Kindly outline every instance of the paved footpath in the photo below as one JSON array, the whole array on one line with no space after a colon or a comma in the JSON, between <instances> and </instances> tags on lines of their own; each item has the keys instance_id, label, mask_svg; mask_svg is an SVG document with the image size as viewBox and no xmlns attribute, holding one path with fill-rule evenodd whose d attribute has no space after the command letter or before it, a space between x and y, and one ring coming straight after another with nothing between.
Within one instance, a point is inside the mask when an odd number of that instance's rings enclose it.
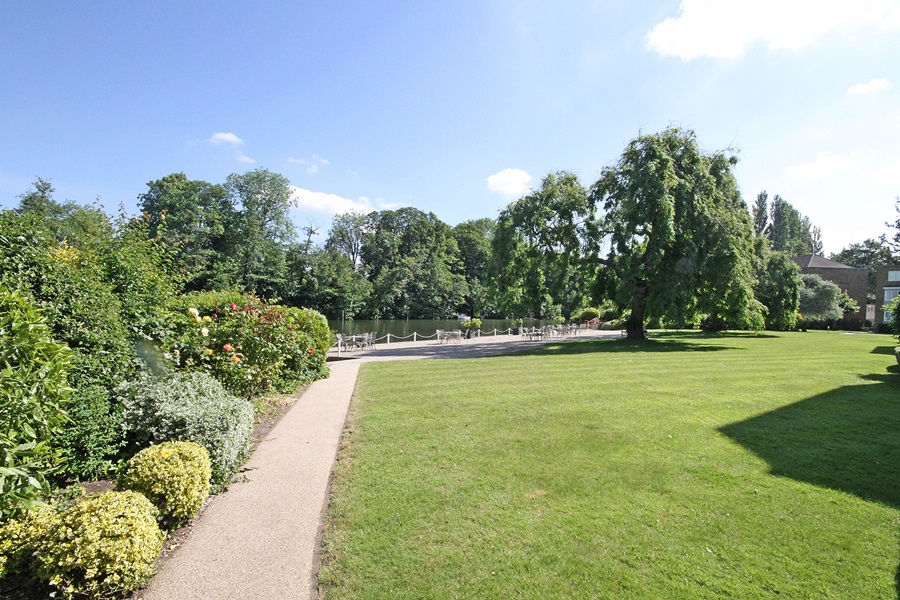
<instances>
[{"instance_id":1,"label":"paved footpath","mask_svg":"<svg viewBox=\"0 0 900 600\"><path fill-rule=\"evenodd\" d=\"M337 457L342 431L362 361L476 357L501 354L533 347L542 342L523 342L516 336L487 336L454 344L438 344L433 341L381 344L373 351L343 353L344 360L329 361L332 376L309 386L258 446L243 471L245 480L230 485L227 491L211 499L182 546L177 549L147 587L134 595L144 600L292 599L318 599L316 585L321 529L328 501L330 475ZM577 338L618 335L618 332L586 331Z\"/></svg>"}]
</instances>

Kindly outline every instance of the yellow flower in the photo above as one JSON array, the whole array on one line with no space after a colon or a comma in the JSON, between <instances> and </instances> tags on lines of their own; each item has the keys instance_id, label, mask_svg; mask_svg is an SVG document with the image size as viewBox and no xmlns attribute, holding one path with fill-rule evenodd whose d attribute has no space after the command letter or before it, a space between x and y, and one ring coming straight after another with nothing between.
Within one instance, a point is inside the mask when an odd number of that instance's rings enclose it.
<instances>
[{"instance_id":1,"label":"yellow flower","mask_svg":"<svg viewBox=\"0 0 900 600\"><path fill-rule=\"evenodd\" d=\"M206 355L211 355L213 354L213 350L209 348L208 348L204 351Z\"/></svg>"},{"instance_id":2,"label":"yellow flower","mask_svg":"<svg viewBox=\"0 0 900 600\"><path fill-rule=\"evenodd\" d=\"M203 316L202 319L205 322L211 322L211 317L207 315L208 316Z\"/></svg>"},{"instance_id":3,"label":"yellow flower","mask_svg":"<svg viewBox=\"0 0 900 600\"><path fill-rule=\"evenodd\" d=\"M197 308L192 307L190 308L189 308L187 312L193 317L195 317L195 318L199 316L199 312Z\"/></svg>"},{"instance_id":4,"label":"yellow flower","mask_svg":"<svg viewBox=\"0 0 900 600\"><path fill-rule=\"evenodd\" d=\"M195 316L194 319L195 322L200 323L202 322L202 320L199 316Z\"/></svg>"}]
</instances>

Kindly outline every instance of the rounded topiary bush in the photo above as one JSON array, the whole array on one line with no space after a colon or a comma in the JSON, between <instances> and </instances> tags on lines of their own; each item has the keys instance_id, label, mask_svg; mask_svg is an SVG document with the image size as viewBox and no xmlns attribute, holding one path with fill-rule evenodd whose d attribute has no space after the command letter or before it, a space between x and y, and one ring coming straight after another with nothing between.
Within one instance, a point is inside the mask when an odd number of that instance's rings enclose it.
<instances>
[{"instance_id":1,"label":"rounded topiary bush","mask_svg":"<svg viewBox=\"0 0 900 600\"><path fill-rule=\"evenodd\" d=\"M166 525L177 525L195 516L210 493L211 464L208 451L202 445L192 442L166 442L142 450L129 460L119 478L119 487L144 494L159 510Z\"/></svg>"},{"instance_id":2,"label":"rounded topiary bush","mask_svg":"<svg viewBox=\"0 0 900 600\"><path fill-rule=\"evenodd\" d=\"M181 372L162 378L145 377L124 386L121 400L124 406L123 417L130 441L138 447L170 441L195 441L208 450L212 466L212 485L216 490L227 484L249 455L255 414L251 404L227 392L219 382L211 376L200 372L185 373Z\"/></svg>"},{"instance_id":3,"label":"rounded topiary bush","mask_svg":"<svg viewBox=\"0 0 900 600\"><path fill-rule=\"evenodd\" d=\"M148 581L154 573L156 560L161 552L165 535L157 525L158 511L149 500L142 495L132 491L110 491L100 494L90 494L61 514L59 526L48 532L41 541L37 553L40 561L39 574L69 597L77 596L100 597L128 592Z\"/></svg>"},{"instance_id":4,"label":"rounded topiary bush","mask_svg":"<svg viewBox=\"0 0 900 600\"><path fill-rule=\"evenodd\" d=\"M584 308L578 318L582 322L587 322L600 317L600 310L596 308L592 307Z\"/></svg>"}]
</instances>

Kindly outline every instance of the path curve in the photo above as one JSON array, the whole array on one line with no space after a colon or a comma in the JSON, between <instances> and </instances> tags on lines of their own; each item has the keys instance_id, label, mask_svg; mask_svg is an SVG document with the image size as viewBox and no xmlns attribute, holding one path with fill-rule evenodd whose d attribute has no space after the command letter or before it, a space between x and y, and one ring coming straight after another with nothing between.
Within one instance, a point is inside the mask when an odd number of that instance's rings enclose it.
<instances>
[{"instance_id":1,"label":"path curve","mask_svg":"<svg viewBox=\"0 0 900 600\"><path fill-rule=\"evenodd\" d=\"M438 344L433 341L381 344L373 351L343 353L339 361L334 351L329 352L331 376L309 386L258 446L239 477L240 481L229 486L228 491L211 498L201 515L194 522L192 532L148 585L134 595L135 600L286 599L312 600L318 598L316 583L321 532L328 501L330 476L338 454L342 432L361 363L370 361L476 357L503 354L534 347L542 342L522 342L517 336L486 336L453 344ZM577 338L618 336L618 332L586 331Z\"/></svg>"}]
</instances>

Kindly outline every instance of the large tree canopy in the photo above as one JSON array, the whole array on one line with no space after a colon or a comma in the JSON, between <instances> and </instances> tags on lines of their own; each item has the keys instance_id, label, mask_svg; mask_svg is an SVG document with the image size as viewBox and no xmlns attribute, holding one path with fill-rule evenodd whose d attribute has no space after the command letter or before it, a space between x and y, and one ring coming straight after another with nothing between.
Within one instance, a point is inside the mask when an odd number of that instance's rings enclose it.
<instances>
[{"instance_id":1,"label":"large tree canopy","mask_svg":"<svg viewBox=\"0 0 900 600\"><path fill-rule=\"evenodd\" d=\"M289 214L291 190L289 182L285 177L264 169L257 169L246 173L229 175L224 186L231 197L233 204L239 208L235 229L236 236L237 270L239 281L244 288L265 297L276 297L285 287L288 274L287 249L295 237L295 228Z\"/></svg>"},{"instance_id":2,"label":"large tree canopy","mask_svg":"<svg viewBox=\"0 0 900 600\"><path fill-rule=\"evenodd\" d=\"M588 200L587 193L574 174L562 171L546 175L539 190L534 191L511 204L501 212L493 239L493 270L496 275L499 306L504 312L518 316L550 316L554 305L567 317L582 306L592 278L592 257L596 256L595 243L599 238L593 206Z\"/></svg>"},{"instance_id":3,"label":"large tree canopy","mask_svg":"<svg viewBox=\"0 0 900 600\"><path fill-rule=\"evenodd\" d=\"M493 237L495 228L495 221L488 218L482 218L463 222L453 228L452 233L458 247L464 275L468 284L469 292L465 299L467 314L474 316L483 316L496 311L490 297L488 282L488 271L491 255L491 241Z\"/></svg>"},{"instance_id":4,"label":"large tree canopy","mask_svg":"<svg viewBox=\"0 0 900 600\"><path fill-rule=\"evenodd\" d=\"M602 226L608 237L600 263L606 267L599 272L598 289L621 307L632 310L626 326L629 338L642 339L646 319L659 318L678 323L689 321L701 314L707 315L712 323L723 326L760 328L763 323L763 306L753 296L752 229L747 208L740 197L731 169L737 159L721 154L709 155L700 151L693 132L670 128L659 134L640 136L631 142L616 165L604 169L600 178L591 189L590 198L603 212Z\"/></svg>"},{"instance_id":5,"label":"large tree canopy","mask_svg":"<svg viewBox=\"0 0 900 600\"><path fill-rule=\"evenodd\" d=\"M196 290L222 288L236 284L233 271L235 264L227 259L236 241L233 236L237 213L232 199L224 187L203 181L188 179L184 173L175 173L148 183L148 191L138 197L139 207L148 220L151 235L157 236L176 250L176 266L185 274L187 290Z\"/></svg>"},{"instance_id":6,"label":"large tree canopy","mask_svg":"<svg viewBox=\"0 0 900 600\"><path fill-rule=\"evenodd\" d=\"M369 215L361 251L363 269L373 288L368 311L370 316L390 318L437 318L455 315L468 291L465 279L461 272L458 248L449 227L432 213L426 213L414 208L403 208L393 211L374 212Z\"/></svg>"}]
</instances>

